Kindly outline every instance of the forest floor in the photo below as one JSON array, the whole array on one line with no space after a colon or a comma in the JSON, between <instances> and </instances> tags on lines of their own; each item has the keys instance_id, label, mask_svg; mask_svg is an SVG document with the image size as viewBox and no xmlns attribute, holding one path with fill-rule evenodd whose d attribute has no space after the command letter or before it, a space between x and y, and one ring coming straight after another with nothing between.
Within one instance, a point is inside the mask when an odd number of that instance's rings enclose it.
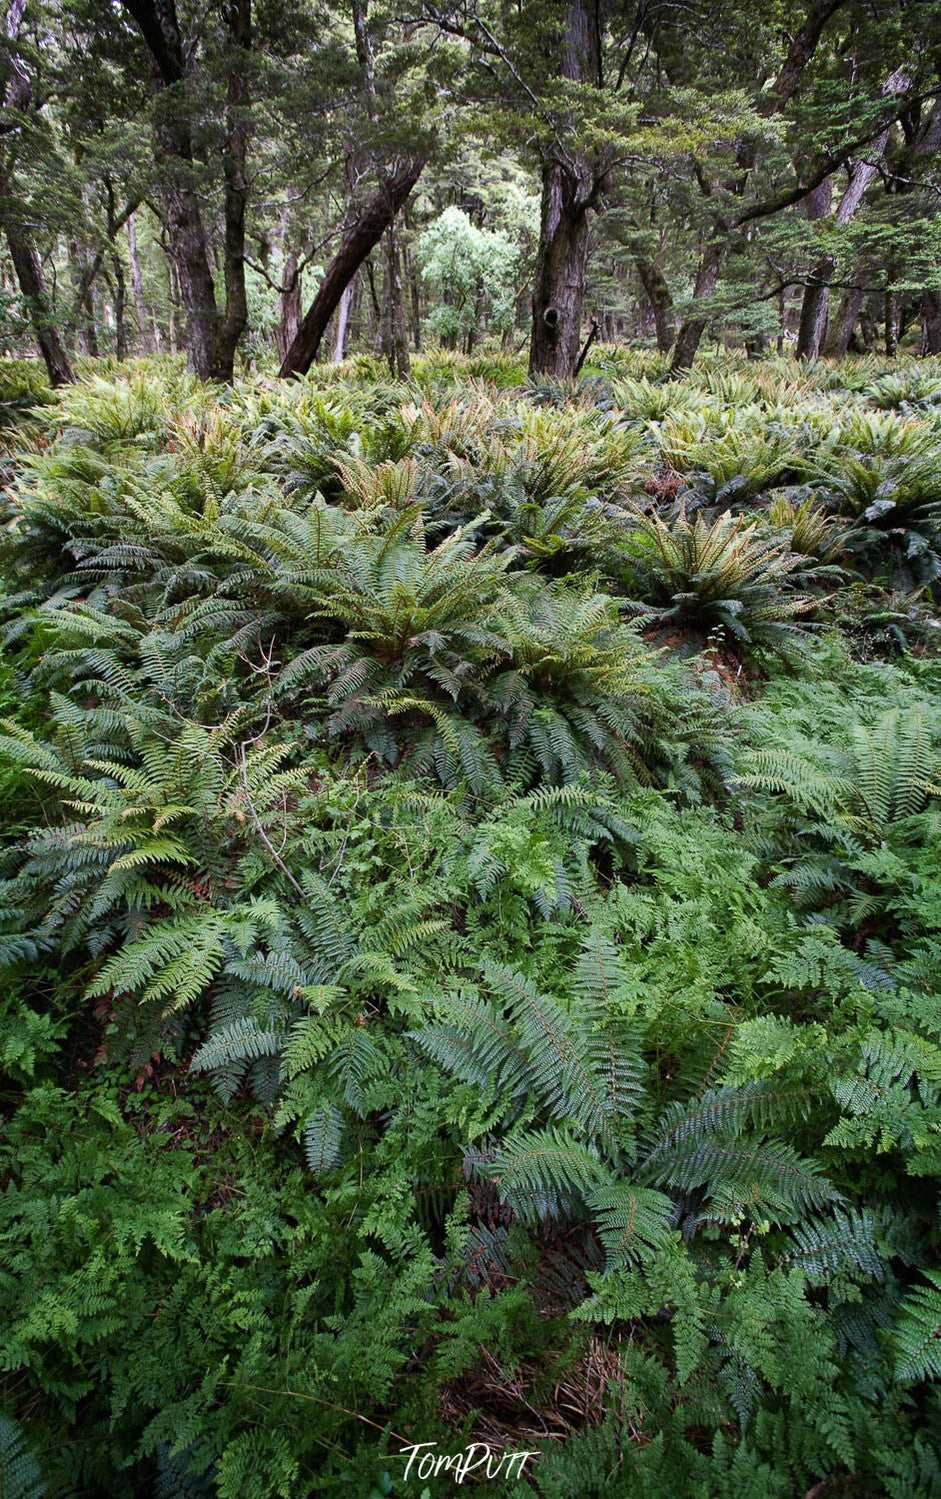
<instances>
[{"instance_id":1,"label":"forest floor","mask_svg":"<svg viewBox=\"0 0 941 1499\"><path fill-rule=\"evenodd\" d=\"M89 364L77 385L52 394L28 364L0 364L2 463L0 741L0 1085L6 1119L0 1159L0 1488L5 1499L31 1495L438 1496L465 1480L496 1496L911 1496L941 1492L941 1290L937 1188L941 1118L941 695L941 363L925 360L818 363L709 354L681 381L652 352L601 346L577 383L529 382L513 357L418 355L404 384L364 357L290 383L248 372L231 388L200 387L171 359Z\"/></svg>"}]
</instances>

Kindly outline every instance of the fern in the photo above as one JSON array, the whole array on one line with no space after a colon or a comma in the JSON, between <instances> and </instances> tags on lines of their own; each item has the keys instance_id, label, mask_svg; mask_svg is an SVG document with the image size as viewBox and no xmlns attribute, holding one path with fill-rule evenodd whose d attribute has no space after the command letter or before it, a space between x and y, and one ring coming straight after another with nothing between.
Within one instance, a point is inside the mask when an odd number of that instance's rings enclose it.
<instances>
[{"instance_id":1,"label":"fern","mask_svg":"<svg viewBox=\"0 0 941 1499\"><path fill-rule=\"evenodd\" d=\"M893 1335L896 1377L905 1382L927 1377L937 1379L941 1373L941 1274L926 1270L927 1285L916 1287L903 1302Z\"/></svg>"}]
</instances>

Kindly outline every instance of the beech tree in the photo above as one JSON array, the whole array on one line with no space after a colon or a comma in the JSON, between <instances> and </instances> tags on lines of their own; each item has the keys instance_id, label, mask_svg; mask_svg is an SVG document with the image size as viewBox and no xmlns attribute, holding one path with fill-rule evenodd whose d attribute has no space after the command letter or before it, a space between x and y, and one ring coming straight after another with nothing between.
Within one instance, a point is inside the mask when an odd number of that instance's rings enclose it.
<instances>
[{"instance_id":1,"label":"beech tree","mask_svg":"<svg viewBox=\"0 0 941 1499\"><path fill-rule=\"evenodd\" d=\"M29 69L19 48L27 0L13 0L6 15L0 51L0 106L3 116L0 126L0 215L13 268L51 384L55 387L73 380L72 366L55 321L48 295L28 209L16 180L17 153L27 132L33 100L33 88Z\"/></svg>"},{"instance_id":2,"label":"beech tree","mask_svg":"<svg viewBox=\"0 0 941 1499\"><path fill-rule=\"evenodd\" d=\"M190 85L199 49L195 38L184 38L174 0L121 0L125 10L139 30L149 54L154 98L153 135L167 235L181 290L187 325L187 351L191 369L203 379L232 380L236 346L248 322L245 286L245 252L247 119L247 54L251 47L251 0L227 0L223 11L228 43L225 60L228 81L222 159L224 186L223 250L225 301L220 313L212 267L212 248L204 221L197 181Z\"/></svg>"},{"instance_id":3,"label":"beech tree","mask_svg":"<svg viewBox=\"0 0 941 1499\"><path fill-rule=\"evenodd\" d=\"M499 319L484 294L462 307L460 336L466 348L496 334L528 355L533 375L564 380L577 374L589 337L645 336L679 373L694 361L706 329L755 350L769 337L804 358L841 357L862 338L941 351L941 275L937 268L941 14L931 0L903 0L886 11L859 0L805 0L800 4L648 0L416 0L396 9L361 0L299 0L297 7L226 0L207 9L182 0L10 0L0 36L0 309L6 351L22 353L27 325L53 383L69 380L74 357L180 351L201 379L231 381L239 358L276 361L283 377L302 376L323 351L380 353L398 378L423 337L453 337L454 290L444 277L422 276L418 248L429 225L456 209L472 236L495 231L483 179L493 174L522 183L527 219L514 223L505 261L518 267Z\"/></svg>"}]
</instances>

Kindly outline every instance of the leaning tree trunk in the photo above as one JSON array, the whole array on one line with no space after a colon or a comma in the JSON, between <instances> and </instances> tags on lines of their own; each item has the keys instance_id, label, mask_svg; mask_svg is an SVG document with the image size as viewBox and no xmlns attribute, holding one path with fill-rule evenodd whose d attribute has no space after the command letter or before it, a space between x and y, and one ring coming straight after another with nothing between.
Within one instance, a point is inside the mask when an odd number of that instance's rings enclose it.
<instances>
[{"instance_id":1,"label":"leaning tree trunk","mask_svg":"<svg viewBox=\"0 0 941 1499\"><path fill-rule=\"evenodd\" d=\"M796 352L799 359L817 358L823 350L829 306L829 286L836 264L836 257L824 254L814 266L806 285ZM870 144L865 158L856 162L851 171L849 182L841 196L834 220L838 227L845 227L853 220L869 187L879 172L879 163L889 139L890 129L888 125ZM828 215L831 207L831 192L829 179L825 179L808 197L807 219L819 219ZM884 97L906 92L911 82L904 69L898 69L887 78L881 90Z\"/></svg>"},{"instance_id":2,"label":"leaning tree trunk","mask_svg":"<svg viewBox=\"0 0 941 1499\"><path fill-rule=\"evenodd\" d=\"M316 357L322 338L346 288L395 217L416 184L425 164L423 158L400 165L388 175L347 230L336 254L328 267L316 296L282 362L279 374L283 378L306 373Z\"/></svg>"},{"instance_id":3,"label":"leaning tree trunk","mask_svg":"<svg viewBox=\"0 0 941 1499\"><path fill-rule=\"evenodd\" d=\"M671 374L679 374L691 368L709 319L700 309L714 297L723 259L723 246L716 240L711 240L704 253L696 278L693 295L696 310L685 319L678 334L671 363Z\"/></svg>"},{"instance_id":4,"label":"leaning tree trunk","mask_svg":"<svg viewBox=\"0 0 941 1499\"><path fill-rule=\"evenodd\" d=\"M59 335L48 299L38 253L23 231L7 223L6 237L18 286L26 304L36 340L47 370L50 384L55 387L74 381L74 375L68 355Z\"/></svg>"},{"instance_id":5,"label":"leaning tree trunk","mask_svg":"<svg viewBox=\"0 0 941 1499\"><path fill-rule=\"evenodd\" d=\"M589 227L587 212L580 194L578 180L568 168L556 161L544 167L540 237L532 306L533 313L529 368L531 373L545 374L553 378L569 378L574 374L580 350L582 312L585 292Z\"/></svg>"}]
</instances>

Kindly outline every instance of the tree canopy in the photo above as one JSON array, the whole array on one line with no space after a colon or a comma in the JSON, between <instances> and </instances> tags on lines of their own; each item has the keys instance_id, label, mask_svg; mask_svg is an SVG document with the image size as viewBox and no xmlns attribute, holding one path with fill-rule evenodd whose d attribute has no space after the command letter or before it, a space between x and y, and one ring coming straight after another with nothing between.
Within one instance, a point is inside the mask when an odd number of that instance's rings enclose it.
<instances>
[{"instance_id":1,"label":"tree canopy","mask_svg":"<svg viewBox=\"0 0 941 1499\"><path fill-rule=\"evenodd\" d=\"M679 370L692 363L704 334L757 351L773 343L805 359L876 347L941 352L941 277L938 247L941 21L931 0L876 7L858 0L660 3L656 0L525 0L415 0L408 6L239 0L203 7L177 0L10 0L3 29L0 152L2 339L9 354L37 344L54 384L70 380L75 356L181 350L201 379L231 380L236 361L276 355L285 377L349 350L379 351L397 372L424 340L528 344L533 372L571 377L593 327L602 339L650 338Z\"/></svg>"}]
</instances>

